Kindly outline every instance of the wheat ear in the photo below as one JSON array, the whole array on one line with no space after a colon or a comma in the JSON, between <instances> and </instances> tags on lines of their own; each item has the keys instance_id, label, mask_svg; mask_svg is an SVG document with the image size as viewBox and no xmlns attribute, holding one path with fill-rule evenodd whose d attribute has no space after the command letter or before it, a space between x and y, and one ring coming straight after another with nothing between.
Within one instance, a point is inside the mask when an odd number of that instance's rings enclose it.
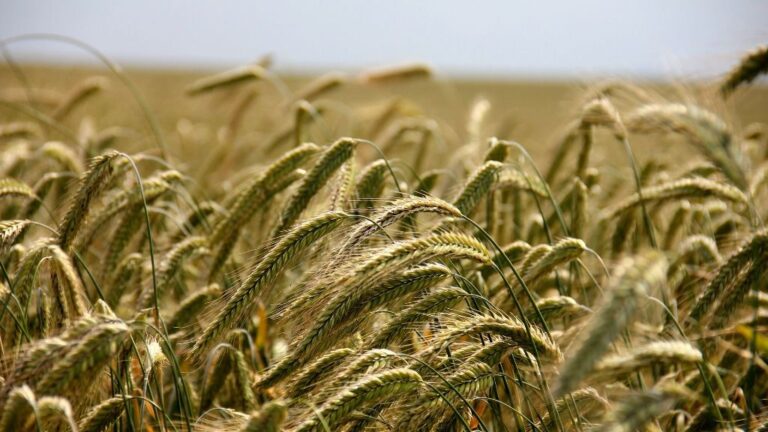
<instances>
[{"instance_id":1,"label":"wheat ear","mask_svg":"<svg viewBox=\"0 0 768 432\"><path fill-rule=\"evenodd\" d=\"M55 109L51 115L52 119L60 120L64 118L75 108L91 97L104 89L107 85L107 81L104 77L94 76L85 79L75 87Z\"/></svg>"},{"instance_id":2,"label":"wheat ear","mask_svg":"<svg viewBox=\"0 0 768 432\"><path fill-rule=\"evenodd\" d=\"M80 180L80 185L61 224L60 233L58 237L59 246L67 252L73 241L84 222L90 210L91 201L97 197L111 177L113 170L113 161L121 155L116 152L108 152L93 159L88 170L81 175Z\"/></svg>"},{"instance_id":3,"label":"wheat ear","mask_svg":"<svg viewBox=\"0 0 768 432\"><path fill-rule=\"evenodd\" d=\"M78 422L78 427L81 432L103 432L113 425L123 413L126 406L126 402L123 397L117 396L105 400L90 409L86 415Z\"/></svg>"},{"instance_id":4,"label":"wheat ear","mask_svg":"<svg viewBox=\"0 0 768 432\"><path fill-rule=\"evenodd\" d=\"M247 423L243 428L241 432L279 432L283 430L282 425L288 415L286 402L279 400L274 400L266 403L257 411L251 413Z\"/></svg>"},{"instance_id":5,"label":"wheat ear","mask_svg":"<svg viewBox=\"0 0 768 432\"><path fill-rule=\"evenodd\" d=\"M768 45L764 45L756 48L745 55L738 64L726 77L720 88L721 92L725 98L732 93L740 86L744 84L748 84L760 75L768 72Z\"/></svg>"},{"instance_id":6,"label":"wheat ear","mask_svg":"<svg viewBox=\"0 0 768 432\"><path fill-rule=\"evenodd\" d=\"M421 385L422 380L418 373L406 368L402 368L382 372L378 374L368 376L343 390L323 404L317 411L317 418L312 418L304 422L296 428L295 432L311 432L324 430L320 418L324 420L328 427L337 428L353 410L385 400L400 397Z\"/></svg>"},{"instance_id":7,"label":"wheat ear","mask_svg":"<svg viewBox=\"0 0 768 432\"><path fill-rule=\"evenodd\" d=\"M672 384L667 384L643 393L629 396L618 406L609 412L602 425L594 429L595 432L632 432L640 429L658 415L671 409L677 401L688 399L689 391L683 387Z\"/></svg>"},{"instance_id":8,"label":"wheat ear","mask_svg":"<svg viewBox=\"0 0 768 432\"><path fill-rule=\"evenodd\" d=\"M595 365L595 372L599 375L613 377L634 372L642 368L657 365L670 365L674 364L685 365L694 365L702 361L702 355L700 351L689 343L681 341L658 341L634 348L628 353L605 357Z\"/></svg>"},{"instance_id":9,"label":"wheat ear","mask_svg":"<svg viewBox=\"0 0 768 432\"><path fill-rule=\"evenodd\" d=\"M427 78L432 76L433 72L429 66L424 64L414 63L373 69L362 73L359 77L360 81L365 83L376 84L396 82L417 78Z\"/></svg>"},{"instance_id":10,"label":"wheat ear","mask_svg":"<svg viewBox=\"0 0 768 432\"><path fill-rule=\"evenodd\" d=\"M317 217L297 226L280 239L276 245L270 249L266 256L257 263L250 272L247 278L230 299L214 320L204 331L196 343L192 351L196 355L202 354L206 348L216 341L221 333L229 328L251 305L252 299L260 294L263 288L269 285L290 260L311 245L340 226L347 215L341 212L330 212Z\"/></svg>"},{"instance_id":11,"label":"wheat ear","mask_svg":"<svg viewBox=\"0 0 768 432\"><path fill-rule=\"evenodd\" d=\"M191 96L203 94L219 89L226 88L251 81L263 79L266 75L266 70L262 67L258 65L249 65L249 66L237 68L202 78L194 82L186 89L186 93Z\"/></svg>"},{"instance_id":12,"label":"wheat ear","mask_svg":"<svg viewBox=\"0 0 768 432\"><path fill-rule=\"evenodd\" d=\"M276 227L274 231L275 235L281 235L292 226L304 210L313 196L322 188L335 171L345 162L353 156L357 144L356 140L349 138L342 138L329 147L303 179L281 213Z\"/></svg>"},{"instance_id":13,"label":"wheat ear","mask_svg":"<svg viewBox=\"0 0 768 432\"><path fill-rule=\"evenodd\" d=\"M665 261L657 257L647 258L643 257L636 260L627 258L621 262L613 277L609 296L602 307L593 316L582 338L573 355L569 357L561 369L559 378L553 393L556 398L570 392L594 368L595 364L605 353L613 342L632 320L639 298L665 278Z\"/></svg>"},{"instance_id":14,"label":"wheat ear","mask_svg":"<svg viewBox=\"0 0 768 432\"><path fill-rule=\"evenodd\" d=\"M333 370L344 361L355 352L348 348L339 348L341 349L332 350L319 357L314 361L308 364L286 387L286 395L293 398L311 392L316 385L323 379L326 374Z\"/></svg>"}]
</instances>

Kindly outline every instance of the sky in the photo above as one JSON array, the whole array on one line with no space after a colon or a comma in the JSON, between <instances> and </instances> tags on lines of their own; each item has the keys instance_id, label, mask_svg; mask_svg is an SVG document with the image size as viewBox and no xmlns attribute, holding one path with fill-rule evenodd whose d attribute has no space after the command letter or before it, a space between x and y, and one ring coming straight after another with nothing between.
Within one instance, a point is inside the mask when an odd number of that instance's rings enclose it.
<instances>
[{"instance_id":1,"label":"sky","mask_svg":"<svg viewBox=\"0 0 768 432\"><path fill-rule=\"evenodd\" d=\"M768 0L743 0L510 1L498 0L281 0L269 2L260 0L130 0L0 0L0 35L1 39L32 33L53 33L72 37L88 43L122 66L221 69L251 62L268 52L274 55L277 70L314 72L335 69L349 70L414 61L425 61L441 73L460 76L539 77L619 76L628 78L711 77L726 70L747 50L768 40ZM93 62L92 56L58 41L24 40L6 45L15 59L72 63Z\"/></svg>"}]
</instances>

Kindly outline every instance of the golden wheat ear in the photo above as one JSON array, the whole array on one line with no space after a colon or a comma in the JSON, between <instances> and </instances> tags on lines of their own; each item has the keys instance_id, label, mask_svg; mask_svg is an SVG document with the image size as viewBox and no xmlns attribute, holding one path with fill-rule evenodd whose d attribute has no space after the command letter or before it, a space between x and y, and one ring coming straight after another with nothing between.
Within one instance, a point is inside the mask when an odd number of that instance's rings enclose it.
<instances>
[{"instance_id":1,"label":"golden wheat ear","mask_svg":"<svg viewBox=\"0 0 768 432\"><path fill-rule=\"evenodd\" d=\"M433 75L433 71L428 65L424 64L414 63L380 68L367 71L360 74L359 80L364 83L375 84L390 83L419 78L428 78Z\"/></svg>"},{"instance_id":2,"label":"golden wheat ear","mask_svg":"<svg viewBox=\"0 0 768 432\"><path fill-rule=\"evenodd\" d=\"M191 96L195 96L205 94L220 89L227 88L249 82L263 79L266 73L265 69L258 65L251 65L226 71L213 75L202 78L194 82L186 89L186 93Z\"/></svg>"}]
</instances>

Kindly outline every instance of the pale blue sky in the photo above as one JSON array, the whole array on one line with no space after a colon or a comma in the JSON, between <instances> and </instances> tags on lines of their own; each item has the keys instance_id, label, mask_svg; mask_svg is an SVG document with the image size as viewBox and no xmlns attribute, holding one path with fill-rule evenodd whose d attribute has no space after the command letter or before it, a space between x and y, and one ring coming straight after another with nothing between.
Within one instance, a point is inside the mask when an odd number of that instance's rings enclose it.
<instances>
[{"instance_id":1,"label":"pale blue sky","mask_svg":"<svg viewBox=\"0 0 768 432\"><path fill-rule=\"evenodd\" d=\"M161 0L0 0L0 38L35 32L56 33L82 39L122 65L173 67L226 67L246 63L267 52L274 53L277 67L283 70L307 70L350 69L415 60L427 61L444 74L512 76L556 76L616 75L634 77L671 77L682 73L703 78L722 72L745 50L768 41L768 0L517 1L489 0L335 0L219 1ZM86 61L88 56L64 45L48 42L21 42L10 47L17 58L39 60Z\"/></svg>"}]
</instances>

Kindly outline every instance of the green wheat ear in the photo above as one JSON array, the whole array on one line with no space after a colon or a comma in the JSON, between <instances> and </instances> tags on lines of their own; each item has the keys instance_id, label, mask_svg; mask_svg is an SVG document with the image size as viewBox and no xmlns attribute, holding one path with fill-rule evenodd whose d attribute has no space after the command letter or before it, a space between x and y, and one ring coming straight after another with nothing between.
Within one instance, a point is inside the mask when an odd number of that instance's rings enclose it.
<instances>
[{"instance_id":1,"label":"green wheat ear","mask_svg":"<svg viewBox=\"0 0 768 432\"><path fill-rule=\"evenodd\" d=\"M504 165L499 162L492 160L484 164L474 172L465 185L463 189L454 200L453 204L463 215L469 215L479 201L486 195L493 185L498 179L498 175Z\"/></svg>"},{"instance_id":2,"label":"green wheat ear","mask_svg":"<svg viewBox=\"0 0 768 432\"><path fill-rule=\"evenodd\" d=\"M113 169L113 161L120 156L118 152L108 152L93 159L90 164L89 169L80 176L80 185L61 224L58 239L59 246L67 252L78 232L83 225L91 207L91 202L100 194L112 175Z\"/></svg>"},{"instance_id":3,"label":"green wheat ear","mask_svg":"<svg viewBox=\"0 0 768 432\"><path fill-rule=\"evenodd\" d=\"M217 224L211 236L211 245L218 245L233 232L237 231L247 222L274 191L278 189L282 180L304 164L307 160L318 152L320 148L314 144L306 143L285 154L255 178L248 182L237 192L236 197L228 215Z\"/></svg>"},{"instance_id":4,"label":"green wheat ear","mask_svg":"<svg viewBox=\"0 0 768 432\"><path fill-rule=\"evenodd\" d=\"M418 373L406 368L402 368L383 372L375 375L371 375L346 388L323 404L318 410L316 418L311 418L297 427L296 432L323 431L323 422L330 427L337 427L354 410L367 405L371 405L383 400L392 399L407 394L421 385L422 380Z\"/></svg>"},{"instance_id":5,"label":"green wheat ear","mask_svg":"<svg viewBox=\"0 0 768 432\"><path fill-rule=\"evenodd\" d=\"M317 162L303 179L297 189L291 197L281 213L274 232L275 236L281 235L293 225L307 206L313 197L326 183L337 169L353 156L358 141L348 138L342 138L326 149Z\"/></svg>"},{"instance_id":6,"label":"green wheat ear","mask_svg":"<svg viewBox=\"0 0 768 432\"><path fill-rule=\"evenodd\" d=\"M218 339L222 332L230 328L243 313L253 306L252 302L255 297L261 294L265 288L271 288L271 284L281 271L291 260L309 247L315 242L337 229L347 217L346 213L338 212L329 212L297 226L280 239L268 253L265 257L256 263L246 279L229 300L222 310L218 312L211 324L207 326L192 350L195 355L199 356ZM266 292L262 294L267 297L270 292Z\"/></svg>"}]
</instances>

